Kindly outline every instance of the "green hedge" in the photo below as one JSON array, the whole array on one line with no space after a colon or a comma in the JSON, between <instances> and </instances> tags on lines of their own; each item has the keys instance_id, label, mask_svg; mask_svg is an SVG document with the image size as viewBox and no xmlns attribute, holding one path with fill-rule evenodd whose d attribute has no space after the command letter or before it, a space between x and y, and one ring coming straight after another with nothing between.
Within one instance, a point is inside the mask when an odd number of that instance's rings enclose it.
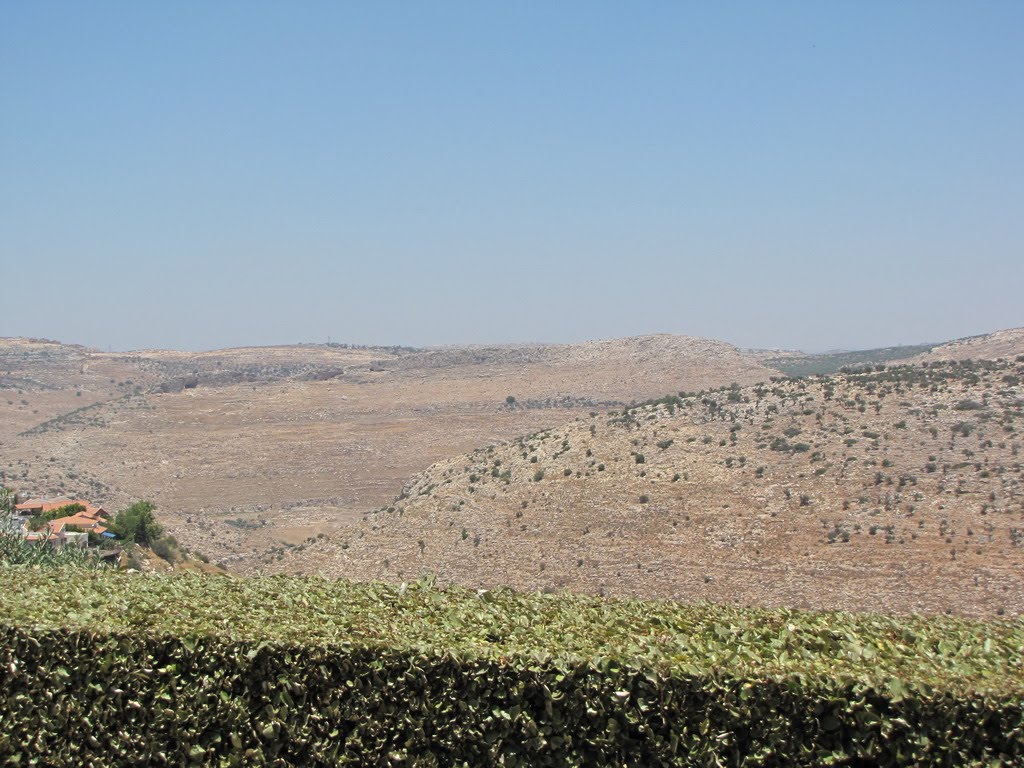
<instances>
[{"instance_id":1,"label":"green hedge","mask_svg":"<svg viewBox=\"0 0 1024 768\"><path fill-rule=\"evenodd\" d=\"M104 567L104 563L90 553L73 546L54 548L47 545L30 542L24 539L21 534L2 529L7 522L0 511L0 567L11 565L20 565L57 568L77 566L84 568L93 568Z\"/></svg>"},{"instance_id":2,"label":"green hedge","mask_svg":"<svg viewBox=\"0 0 1024 768\"><path fill-rule=\"evenodd\" d=\"M996 766L1024 763L1021 660L1024 632L1019 621L991 623L762 610L557 596L441 590L423 582L402 588L303 579L141 576L75 570L62 579L51 571L0 568L0 763L12 765L421 765L425 766L892 765Z\"/></svg>"}]
</instances>

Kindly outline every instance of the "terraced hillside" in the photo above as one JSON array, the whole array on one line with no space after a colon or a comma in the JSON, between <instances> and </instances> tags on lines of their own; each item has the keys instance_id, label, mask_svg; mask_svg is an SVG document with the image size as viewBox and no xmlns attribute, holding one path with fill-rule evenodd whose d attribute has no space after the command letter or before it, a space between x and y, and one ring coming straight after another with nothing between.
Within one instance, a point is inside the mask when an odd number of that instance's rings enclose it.
<instances>
[{"instance_id":1,"label":"terraced hillside","mask_svg":"<svg viewBox=\"0 0 1024 768\"><path fill-rule=\"evenodd\" d=\"M1021 447L1024 424L1024 355L1013 360L933 363L767 383L678 396L608 414L592 413L558 427L438 463L412 479L394 503L324 541L264 566L398 581L429 572L446 581L477 586L511 585L528 589L568 589L607 594L811 607L996 616L1024 611L1024 492Z\"/></svg>"}]
</instances>

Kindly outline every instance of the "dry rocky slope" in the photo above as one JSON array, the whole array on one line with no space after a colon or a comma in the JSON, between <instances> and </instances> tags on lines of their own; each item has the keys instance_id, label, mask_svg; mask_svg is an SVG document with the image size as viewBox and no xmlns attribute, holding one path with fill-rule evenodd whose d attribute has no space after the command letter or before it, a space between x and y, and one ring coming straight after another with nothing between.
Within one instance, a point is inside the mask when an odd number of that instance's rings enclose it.
<instances>
[{"instance_id":1,"label":"dry rocky slope","mask_svg":"<svg viewBox=\"0 0 1024 768\"><path fill-rule=\"evenodd\" d=\"M575 415L604 410L673 390L765 380L775 372L728 344L690 337L662 335L568 345L510 345L419 350L399 347L352 348L341 345L300 345L191 352L152 350L113 354L44 340L0 339L0 481L37 495L80 494L113 510L141 497L155 501L162 521L183 544L237 571L248 572L320 535L329 534L395 497L409 476L446 457L571 420Z\"/></svg>"},{"instance_id":2,"label":"dry rocky slope","mask_svg":"<svg viewBox=\"0 0 1024 768\"><path fill-rule=\"evenodd\" d=\"M946 360L959 360L1012 358L1024 352L1024 328L1014 328L997 331L993 333L963 338L935 347L931 351L911 357L906 362L916 363Z\"/></svg>"},{"instance_id":3,"label":"dry rocky slope","mask_svg":"<svg viewBox=\"0 0 1024 768\"><path fill-rule=\"evenodd\" d=\"M640 407L579 416L563 425L440 462L412 478L393 504L305 549L265 563L266 568L396 580L432 573L443 580L479 587L509 585L526 589L570 589L606 594L821 608L992 616L1024 613L1024 492L1021 449L1024 436L1024 348L1020 332L1004 332L989 340L954 342L949 349L962 361L941 362L943 347L936 348L925 364L775 381L668 398ZM986 348L1014 355L994 362L977 359Z\"/></svg>"}]
</instances>

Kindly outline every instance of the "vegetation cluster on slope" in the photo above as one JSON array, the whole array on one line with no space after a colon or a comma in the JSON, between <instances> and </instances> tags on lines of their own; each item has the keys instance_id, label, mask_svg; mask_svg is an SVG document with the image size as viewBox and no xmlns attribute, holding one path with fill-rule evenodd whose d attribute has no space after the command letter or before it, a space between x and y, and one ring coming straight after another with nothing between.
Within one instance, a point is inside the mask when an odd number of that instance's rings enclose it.
<instances>
[{"instance_id":1,"label":"vegetation cluster on slope","mask_svg":"<svg viewBox=\"0 0 1024 768\"><path fill-rule=\"evenodd\" d=\"M827 375L840 372L844 369L863 368L905 359L930 352L937 346L933 344L909 345L854 351L831 352L816 354L800 354L764 359L764 364L790 376Z\"/></svg>"}]
</instances>

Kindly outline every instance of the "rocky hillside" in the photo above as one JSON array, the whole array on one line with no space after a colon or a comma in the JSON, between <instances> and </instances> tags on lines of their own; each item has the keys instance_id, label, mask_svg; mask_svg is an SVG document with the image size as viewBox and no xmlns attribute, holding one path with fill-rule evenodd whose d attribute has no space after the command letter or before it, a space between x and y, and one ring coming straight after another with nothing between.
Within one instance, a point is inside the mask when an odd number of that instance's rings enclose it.
<instances>
[{"instance_id":1,"label":"rocky hillside","mask_svg":"<svg viewBox=\"0 0 1024 768\"><path fill-rule=\"evenodd\" d=\"M696 388L734 382L749 383L765 380L778 371L761 363L755 355L744 353L731 344L710 339L678 335L659 334L570 344L516 344L485 346L459 346L430 349L377 364L379 370L428 375L440 370L463 375L492 375L508 377L517 390L529 391L535 382L543 381L556 387L548 395L570 393L599 401L614 400L629 401L658 394L673 384Z\"/></svg>"},{"instance_id":2,"label":"rocky hillside","mask_svg":"<svg viewBox=\"0 0 1024 768\"><path fill-rule=\"evenodd\" d=\"M413 478L393 504L325 540L265 563L266 567L401 581L430 571L444 580L482 587L499 585L775 605L977 615L1019 614L1024 608L1024 490L1020 450L1024 425L1024 358L876 368L868 372L796 379L675 396L610 414L591 413L565 425L438 463Z\"/></svg>"},{"instance_id":3,"label":"rocky hillside","mask_svg":"<svg viewBox=\"0 0 1024 768\"><path fill-rule=\"evenodd\" d=\"M993 333L963 338L934 347L930 351L910 358L907 362L931 362L945 360L987 360L1003 358L1012 358L1024 353L1024 327L997 331Z\"/></svg>"},{"instance_id":4,"label":"rocky hillside","mask_svg":"<svg viewBox=\"0 0 1024 768\"><path fill-rule=\"evenodd\" d=\"M744 353L769 367L791 376L838 373L845 369L858 368L880 364L914 364L947 360L992 359L1011 358L1024 353L1024 328L999 330L992 333L958 339L940 344L921 344L859 350L837 351L812 354L796 351L774 350L749 350Z\"/></svg>"},{"instance_id":5,"label":"rocky hillside","mask_svg":"<svg viewBox=\"0 0 1024 768\"><path fill-rule=\"evenodd\" d=\"M601 412L669 391L767 380L775 372L728 344L704 339L662 335L569 345L514 345L433 349L310 344L197 352L154 350L113 353L32 340L0 339L0 415L0 479L32 495L79 494L114 508L142 498L155 502L170 531L185 545L236 571L252 570L266 554L276 555L351 522L396 496L409 476L448 456L567 421L577 414Z\"/></svg>"}]
</instances>

